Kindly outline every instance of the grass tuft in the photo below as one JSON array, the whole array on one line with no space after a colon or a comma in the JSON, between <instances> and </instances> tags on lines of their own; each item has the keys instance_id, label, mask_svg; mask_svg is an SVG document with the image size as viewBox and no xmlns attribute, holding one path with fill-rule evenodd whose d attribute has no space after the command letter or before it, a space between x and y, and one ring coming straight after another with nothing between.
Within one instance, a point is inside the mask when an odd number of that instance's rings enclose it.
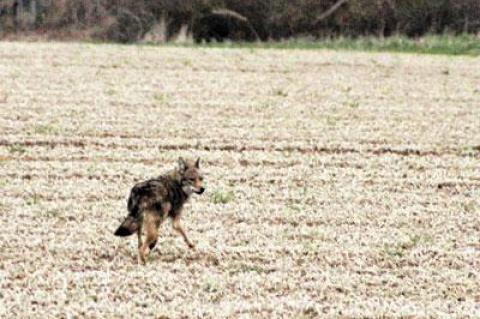
<instances>
[{"instance_id":1,"label":"grass tuft","mask_svg":"<svg viewBox=\"0 0 480 319\"><path fill-rule=\"evenodd\" d=\"M24 154L26 152L26 148L23 146L19 144L13 144L9 146L8 145L8 149L9 153L13 154L17 153L18 154Z\"/></svg>"},{"instance_id":2,"label":"grass tuft","mask_svg":"<svg viewBox=\"0 0 480 319\"><path fill-rule=\"evenodd\" d=\"M233 191L224 192L219 190L220 191L215 191L211 196L211 201L215 204L225 204L230 202L234 200L234 195Z\"/></svg>"}]
</instances>

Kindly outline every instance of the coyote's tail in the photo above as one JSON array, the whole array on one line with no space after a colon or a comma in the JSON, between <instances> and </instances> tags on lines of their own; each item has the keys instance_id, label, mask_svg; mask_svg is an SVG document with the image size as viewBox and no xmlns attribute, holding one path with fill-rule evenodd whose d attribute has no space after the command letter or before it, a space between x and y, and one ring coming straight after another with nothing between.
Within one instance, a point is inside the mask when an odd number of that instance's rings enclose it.
<instances>
[{"instance_id":1,"label":"coyote's tail","mask_svg":"<svg viewBox=\"0 0 480 319\"><path fill-rule=\"evenodd\" d=\"M115 232L114 235L117 236L124 237L129 236L136 232L138 230L139 224L138 220L134 217L132 216L128 216L122 223Z\"/></svg>"}]
</instances>

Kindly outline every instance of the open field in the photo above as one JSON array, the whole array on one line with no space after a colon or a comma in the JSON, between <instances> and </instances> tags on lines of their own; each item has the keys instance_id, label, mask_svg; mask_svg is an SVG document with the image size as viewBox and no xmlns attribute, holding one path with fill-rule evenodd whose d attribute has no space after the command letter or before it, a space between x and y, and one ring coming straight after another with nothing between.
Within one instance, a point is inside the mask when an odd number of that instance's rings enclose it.
<instances>
[{"instance_id":1,"label":"open field","mask_svg":"<svg viewBox=\"0 0 480 319\"><path fill-rule=\"evenodd\" d=\"M278 318L430 316L480 317L480 60L476 58L401 54L287 50L211 49L80 44L0 43L0 317L37 318L61 317ZM182 220L191 239L197 244L197 252L190 251L166 222L162 227L160 241L144 268L136 264L136 238L121 239L111 235L126 213L126 198L133 183L171 169L179 156L202 156L208 192L191 200Z\"/></svg>"}]
</instances>

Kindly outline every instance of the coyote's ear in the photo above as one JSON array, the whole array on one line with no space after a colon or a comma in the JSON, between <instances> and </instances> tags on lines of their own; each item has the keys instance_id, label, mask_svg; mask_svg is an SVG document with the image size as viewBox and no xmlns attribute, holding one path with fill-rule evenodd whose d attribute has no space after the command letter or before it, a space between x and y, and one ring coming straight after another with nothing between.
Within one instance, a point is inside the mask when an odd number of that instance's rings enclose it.
<instances>
[{"instance_id":1,"label":"coyote's ear","mask_svg":"<svg viewBox=\"0 0 480 319\"><path fill-rule=\"evenodd\" d=\"M198 158L197 159L195 163L195 166L198 170L200 163L200 157Z\"/></svg>"},{"instance_id":2,"label":"coyote's ear","mask_svg":"<svg viewBox=\"0 0 480 319\"><path fill-rule=\"evenodd\" d=\"M181 157L179 157L178 162L179 166L179 170L182 172L186 171L187 168L187 164L185 160Z\"/></svg>"}]
</instances>

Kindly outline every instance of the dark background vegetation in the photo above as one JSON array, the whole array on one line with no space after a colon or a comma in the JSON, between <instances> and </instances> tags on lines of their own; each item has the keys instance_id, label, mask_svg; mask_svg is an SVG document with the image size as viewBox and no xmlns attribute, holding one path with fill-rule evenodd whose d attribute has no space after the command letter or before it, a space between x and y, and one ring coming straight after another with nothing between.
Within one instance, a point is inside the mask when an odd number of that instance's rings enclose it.
<instances>
[{"instance_id":1,"label":"dark background vegetation","mask_svg":"<svg viewBox=\"0 0 480 319\"><path fill-rule=\"evenodd\" d=\"M80 0L0 0L0 37L6 38L21 34L33 34L53 38L76 39L94 39L119 42L134 42L138 41L155 42L192 38L198 42L215 40L222 41L226 39L246 41L264 40L275 40L291 38L334 38L340 36L351 37L370 36L387 37L393 35L417 37L427 34L456 34L465 33L480 34L480 0L288 0ZM332 7L337 9L327 14Z\"/></svg>"}]
</instances>

